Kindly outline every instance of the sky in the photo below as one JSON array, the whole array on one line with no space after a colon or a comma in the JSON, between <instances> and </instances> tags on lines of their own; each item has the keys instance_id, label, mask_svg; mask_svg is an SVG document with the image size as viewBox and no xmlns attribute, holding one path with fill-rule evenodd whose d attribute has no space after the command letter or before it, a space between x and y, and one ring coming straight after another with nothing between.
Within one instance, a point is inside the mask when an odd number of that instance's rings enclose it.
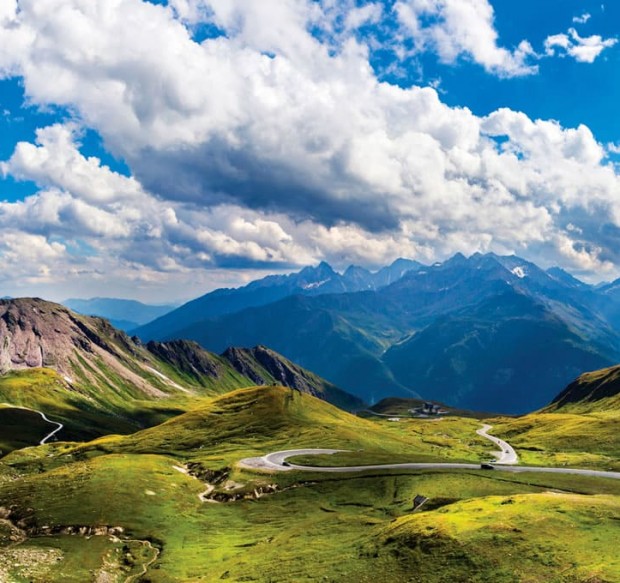
<instances>
[{"instance_id":1,"label":"sky","mask_svg":"<svg viewBox=\"0 0 620 583\"><path fill-rule=\"evenodd\" d=\"M98 296L134 298L149 302L181 301L219 287L240 285L268 273L291 271L324 260L341 269L353 263L373 269L403 256L431 263L457 253L491 252L520 255L545 267L557 265L590 282L620 278L620 2L584 0L393 0L0 0L0 296L35 295L53 300Z\"/></svg>"}]
</instances>

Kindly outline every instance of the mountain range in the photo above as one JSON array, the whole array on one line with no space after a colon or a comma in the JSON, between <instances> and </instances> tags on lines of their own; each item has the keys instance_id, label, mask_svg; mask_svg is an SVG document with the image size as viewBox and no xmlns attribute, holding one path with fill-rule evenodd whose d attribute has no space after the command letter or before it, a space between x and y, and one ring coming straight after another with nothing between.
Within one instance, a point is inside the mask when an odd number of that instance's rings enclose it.
<instances>
[{"instance_id":1,"label":"mountain range","mask_svg":"<svg viewBox=\"0 0 620 583\"><path fill-rule=\"evenodd\" d=\"M366 401L374 402L388 396L421 396L464 408L517 414L542 407L582 371L603 368L620 360L620 286L617 281L597 288L580 281L558 267L545 270L519 257L477 253L468 258L459 253L446 261L428 266L402 259L375 273L354 266L339 274L325 263L287 276L270 276L238 289L224 289L211 292L132 332L145 340L193 339L209 350L220 352L229 346L266 345Z\"/></svg>"},{"instance_id":2,"label":"mountain range","mask_svg":"<svg viewBox=\"0 0 620 583\"><path fill-rule=\"evenodd\" d=\"M75 312L85 315L102 317L108 319L112 325L121 330L128 331L136 328L162 316L175 309L176 305L152 305L133 300L113 298L103 298L98 297L87 299L65 299L62 304Z\"/></svg>"},{"instance_id":3,"label":"mountain range","mask_svg":"<svg viewBox=\"0 0 620 583\"><path fill-rule=\"evenodd\" d=\"M374 272L358 266L351 266L342 274L337 273L328 263L322 261L317 267L306 267L297 273L286 275L270 275L240 288L224 288L216 290L189 302L143 326L135 331L141 336L151 338L165 337L183 330L201 320L238 312L247 308L263 306L293 295L316 296L327 294L349 293L367 290L376 290L398 280L409 271L415 271L423 266L419 262L405 259L398 259L390 265Z\"/></svg>"},{"instance_id":4,"label":"mountain range","mask_svg":"<svg viewBox=\"0 0 620 583\"><path fill-rule=\"evenodd\" d=\"M68 439L83 439L114 432L125 433L158 423L191 407L196 398L223 393L238 388L275 383L326 399L345 409L363 408L363 402L262 345L247 349L228 348L222 355L210 353L192 341L149 342L145 344L112 327L106 319L76 314L63 306L38 299L0 300L0 401L47 412L65 425L64 435Z\"/></svg>"}]
</instances>

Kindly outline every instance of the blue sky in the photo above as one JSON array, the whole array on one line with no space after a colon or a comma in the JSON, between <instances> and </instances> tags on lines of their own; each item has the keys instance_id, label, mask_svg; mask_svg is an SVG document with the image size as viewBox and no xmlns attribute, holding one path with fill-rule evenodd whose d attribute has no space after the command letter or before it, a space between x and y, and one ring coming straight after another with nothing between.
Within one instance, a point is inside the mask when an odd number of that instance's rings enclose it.
<instances>
[{"instance_id":1,"label":"blue sky","mask_svg":"<svg viewBox=\"0 0 620 583\"><path fill-rule=\"evenodd\" d=\"M309 0L94 0L6 0L0 9L0 255L6 267L0 278L0 295L34 294L60 300L68 296L112 295L158 301L185 299L222 285L238 285L267 271L284 271L325 259L340 269L351 263L377 268L401 255L434 262L457 252L517 253L545 266L558 265L593 282L620 277L620 156L620 118L615 111L620 100L620 5L586 0L509 1L505 0L403 0L392 2Z\"/></svg>"},{"instance_id":2,"label":"blue sky","mask_svg":"<svg viewBox=\"0 0 620 583\"><path fill-rule=\"evenodd\" d=\"M446 102L452 105L465 105L479 115L485 115L502 106L527 113L530 118L555 119L568 128L586 124L602 142L613 142L620 139L620 119L616 112L616 104L620 98L620 50L616 47L603 53L592 63L581 63L572 58L541 59L539 74L502 80L486 74L478 67L471 65L452 67L438 66L430 56L426 73L433 76L433 69L442 80L443 96ZM573 25L582 36L601 35L605 38L616 38L620 28L620 4L611 2L604 5L599 1L549 0L542 2L528 0L519 2L516 11L514 2L494 2L496 25L503 43L510 47L526 37L539 52L550 31L564 32ZM572 19L585 14L592 15L585 24L572 23Z\"/></svg>"}]
</instances>

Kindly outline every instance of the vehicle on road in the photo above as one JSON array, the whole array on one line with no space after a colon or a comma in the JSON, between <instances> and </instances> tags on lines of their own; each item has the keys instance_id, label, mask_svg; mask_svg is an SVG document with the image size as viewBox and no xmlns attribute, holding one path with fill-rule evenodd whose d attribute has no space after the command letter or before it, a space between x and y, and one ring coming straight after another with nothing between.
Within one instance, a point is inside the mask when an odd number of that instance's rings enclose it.
<instances>
[{"instance_id":1,"label":"vehicle on road","mask_svg":"<svg viewBox=\"0 0 620 583\"><path fill-rule=\"evenodd\" d=\"M489 470L493 470L496 468L490 463L484 462L480 464L480 468L482 469Z\"/></svg>"}]
</instances>

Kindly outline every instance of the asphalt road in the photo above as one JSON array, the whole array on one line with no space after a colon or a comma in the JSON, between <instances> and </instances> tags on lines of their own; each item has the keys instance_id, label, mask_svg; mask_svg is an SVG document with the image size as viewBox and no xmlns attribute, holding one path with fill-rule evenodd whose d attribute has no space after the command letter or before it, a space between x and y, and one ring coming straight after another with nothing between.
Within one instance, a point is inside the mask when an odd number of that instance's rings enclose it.
<instances>
[{"instance_id":1,"label":"asphalt road","mask_svg":"<svg viewBox=\"0 0 620 583\"><path fill-rule=\"evenodd\" d=\"M405 463L353 466L326 467L322 466L302 466L285 462L289 457L300 456L333 454L350 450L326 449L297 449L274 452L261 457L247 458L240 461L239 464L242 468L267 471L299 471L314 472L347 473L374 470L412 470L445 469L480 470L480 464L455 463ZM620 472L567 468L545 467L537 467L510 465L517 463L517 455L513 448L504 441L487 434L491 426L485 425L476 433L489 439L501 447L501 453L497 452L498 459L497 464L502 464L497 470L519 473L528 472L568 474L620 479Z\"/></svg>"},{"instance_id":2,"label":"asphalt road","mask_svg":"<svg viewBox=\"0 0 620 583\"><path fill-rule=\"evenodd\" d=\"M0 403L10 408L24 410L32 412L40 415L42 419L48 423L56 426L56 428L44 437L39 443L39 445L43 445L64 427L62 423L53 421L48 418L43 412L26 407L19 406L13 405L9 403Z\"/></svg>"},{"instance_id":3,"label":"asphalt road","mask_svg":"<svg viewBox=\"0 0 620 583\"><path fill-rule=\"evenodd\" d=\"M476 431L477 434L491 441L499 447L501 451L493 452L491 453L498 458L492 463L505 465L516 464L518 463L518 457L513 447L503 440L487 433L492 427L492 425L484 424L482 428Z\"/></svg>"}]
</instances>

